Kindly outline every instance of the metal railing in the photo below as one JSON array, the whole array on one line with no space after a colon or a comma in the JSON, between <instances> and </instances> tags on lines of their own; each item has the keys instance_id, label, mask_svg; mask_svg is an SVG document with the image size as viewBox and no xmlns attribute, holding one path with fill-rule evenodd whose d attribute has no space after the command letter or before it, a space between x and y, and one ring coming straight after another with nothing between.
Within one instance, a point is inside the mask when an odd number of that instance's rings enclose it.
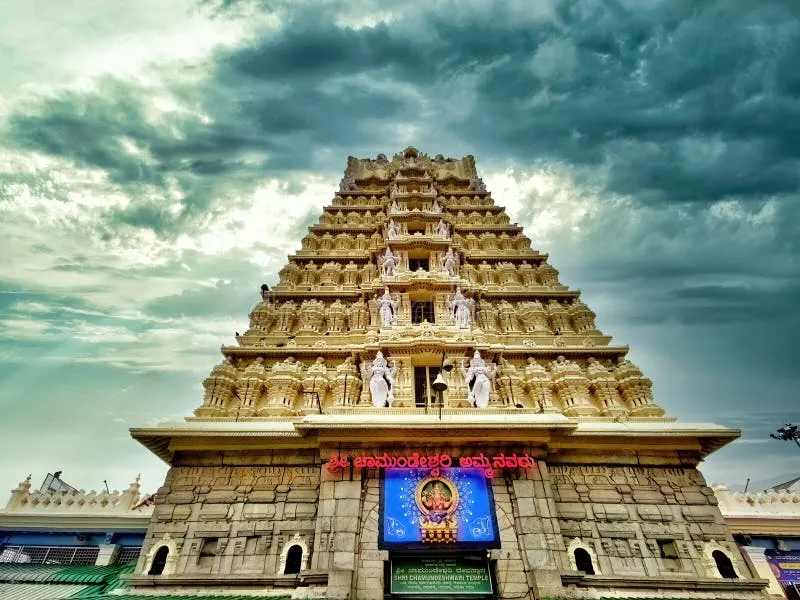
<instances>
[{"instance_id":1,"label":"metal railing","mask_svg":"<svg viewBox=\"0 0 800 600\"><path fill-rule=\"evenodd\" d=\"M0 563L54 564L71 565L90 565L95 564L99 553L99 547L95 546L5 546L0 548Z\"/></svg>"}]
</instances>

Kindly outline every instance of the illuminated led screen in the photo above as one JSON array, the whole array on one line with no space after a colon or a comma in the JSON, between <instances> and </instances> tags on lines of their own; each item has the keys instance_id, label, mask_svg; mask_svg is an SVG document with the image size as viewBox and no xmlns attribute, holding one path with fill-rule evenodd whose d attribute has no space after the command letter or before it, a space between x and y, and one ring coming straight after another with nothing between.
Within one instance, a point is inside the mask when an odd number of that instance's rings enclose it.
<instances>
[{"instance_id":1,"label":"illuminated led screen","mask_svg":"<svg viewBox=\"0 0 800 600\"><path fill-rule=\"evenodd\" d=\"M475 548L494 548L500 546L490 480L486 477L483 469L454 467L435 470L428 469L384 468L381 504L382 510L379 541L382 548L393 547L443 549L450 547Z\"/></svg>"}]
</instances>

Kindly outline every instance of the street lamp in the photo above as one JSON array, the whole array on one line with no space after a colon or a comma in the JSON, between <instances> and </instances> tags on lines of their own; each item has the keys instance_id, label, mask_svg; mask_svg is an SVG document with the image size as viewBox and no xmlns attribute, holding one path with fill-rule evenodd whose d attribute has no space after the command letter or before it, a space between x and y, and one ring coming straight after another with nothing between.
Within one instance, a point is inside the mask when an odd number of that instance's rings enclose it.
<instances>
[{"instance_id":1,"label":"street lamp","mask_svg":"<svg viewBox=\"0 0 800 600\"><path fill-rule=\"evenodd\" d=\"M797 425L788 424L778 429L776 433L769 434L771 438L786 441L794 441L800 448L800 432Z\"/></svg>"}]
</instances>

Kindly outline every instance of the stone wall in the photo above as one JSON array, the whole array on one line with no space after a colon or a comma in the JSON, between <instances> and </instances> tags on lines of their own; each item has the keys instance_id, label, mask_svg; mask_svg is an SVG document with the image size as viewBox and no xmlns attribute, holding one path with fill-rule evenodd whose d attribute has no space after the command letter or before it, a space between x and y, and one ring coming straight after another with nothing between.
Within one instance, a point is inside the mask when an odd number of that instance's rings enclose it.
<instances>
[{"instance_id":1,"label":"stone wall","mask_svg":"<svg viewBox=\"0 0 800 600\"><path fill-rule=\"evenodd\" d=\"M625 582L684 578L687 589L650 590L648 597L692 597L690 582L720 577L710 553L717 549L729 556L740 578L750 577L716 505L715 495L695 468L632 467L548 463L540 460L534 469L496 471L492 483L501 548L489 551L500 597L523 597L532 587L537 597L634 596L642 591L626 589ZM332 474L320 460L317 452L311 450L265 456L240 456L241 461L265 466L203 466L204 459L185 460L171 469L156 497L154 514L136 573L145 575L156 548L166 543L174 553L173 564L164 574L198 578L230 575L281 576L289 546L297 544L303 549L302 572L327 574L326 597L379 600L384 596L385 565L390 553L378 548L380 477L378 469L348 469ZM617 578L621 589L592 589L593 582L565 588L563 576L579 576L574 553L579 547L589 553L597 577ZM755 598L753 590L726 593L730 598ZM495 454L491 447L471 449L471 453ZM359 450L358 454L383 453L383 448Z\"/></svg>"},{"instance_id":2,"label":"stone wall","mask_svg":"<svg viewBox=\"0 0 800 600\"><path fill-rule=\"evenodd\" d=\"M303 548L303 561L306 569L313 551L320 483L319 460L315 452L305 451L287 455L276 453L251 457L251 464L261 464L266 466L202 466L189 460L169 470L164 484L154 497L155 507L136 572L143 575L147 573L154 552L160 545L168 545L172 550L174 562L164 574L177 575L280 575L289 545L297 544Z\"/></svg>"}]
</instances>

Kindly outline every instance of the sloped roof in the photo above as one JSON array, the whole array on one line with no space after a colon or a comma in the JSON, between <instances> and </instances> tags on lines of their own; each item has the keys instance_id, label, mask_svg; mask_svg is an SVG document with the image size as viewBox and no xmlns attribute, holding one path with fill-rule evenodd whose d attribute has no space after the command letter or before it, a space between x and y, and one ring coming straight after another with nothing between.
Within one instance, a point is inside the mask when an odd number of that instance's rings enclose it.
<instances>
[{"instance_id":1,"label":"sloped roof","mask_svg":"<svg viewBox=\"0 0 800 600\"><path fill-rule=\"evenodd\" d=\"M777 491L794 489L796 487L800 490L800 477L795 478L788 481L774 486L768 489Z\"/></svg>"},{"instance_id":2,"label":"sloped roof","mask_svg":"<svg viewBox=\"0 0 800 600\"><path fill-rule=\"evenodd\" d=\"M96 592L97 585L32 583L0 583L0 597L4 600L62 600L74 598L81 598L85 592Z\"/></svg>"},{"instance_id":3,"label":"sloped roof","mask_svg":"<svg viewBox=\"0 0 800 600\"><path fill-rule=\"evenodd\" d=\"M76 566L27 564L9 564L0 564L0 597L4 600L55 600L100 598L122 586L121 576L133 572L134 564L99 566L92 565Z\"/></svg>"}]
</instances>

